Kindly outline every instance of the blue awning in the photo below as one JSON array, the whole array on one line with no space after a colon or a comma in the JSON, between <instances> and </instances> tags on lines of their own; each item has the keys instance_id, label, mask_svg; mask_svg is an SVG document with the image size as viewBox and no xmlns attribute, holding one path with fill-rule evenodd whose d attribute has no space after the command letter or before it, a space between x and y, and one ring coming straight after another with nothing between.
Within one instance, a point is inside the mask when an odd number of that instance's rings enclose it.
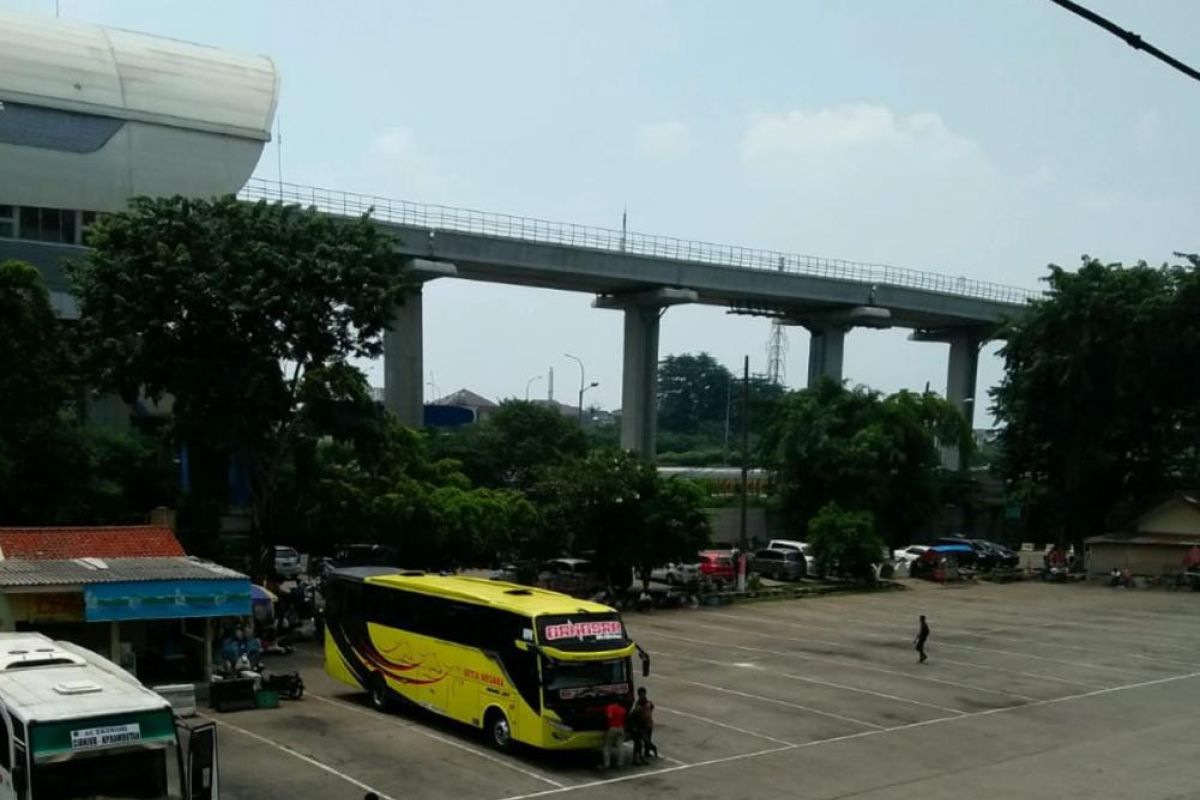
<instances>
[{"instance_id":1,"label":"blue awning","mask_svg":"<svg viewBox=\"0 0 1200 800\"><path fill-rule=\"evenodd\" d=\"M251 587L249 579L146 581L84 585L85 621L108 621L172 619L233 616L248 616L251 612Z\"/></svg>"},{"instance_id":2,"label":"blue awning","mask_svg":"<svg viewBox=\"0 0 1200 800\"><path fill-rule=\"evenodd\" d=\"M973 553L974 551L969 545L935 545L929 549L936 553Z\"/></svg>"}]
</instances>

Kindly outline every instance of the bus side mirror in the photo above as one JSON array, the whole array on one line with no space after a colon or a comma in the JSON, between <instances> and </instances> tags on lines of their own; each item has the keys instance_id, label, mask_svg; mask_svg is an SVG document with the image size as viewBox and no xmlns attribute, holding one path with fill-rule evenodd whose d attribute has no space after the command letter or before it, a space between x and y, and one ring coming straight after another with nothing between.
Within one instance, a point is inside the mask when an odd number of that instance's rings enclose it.
<instances>
[{"instance_id":1,"label":"bus side mirror","mask_svg":"<svg viewBox=\"0 0 1200 800\"><path fill-rule=\"evenodd\" d=\"M530 650L530 643L523 640L515 640L514 645L517 649L526 652Z\"/></svg>"},{"instance_id":2,"label":"bus side mirror","mask_svg":"<svg viewBox=\"0 0 1200 800\"><path fill-rule=\"evenodd\" d=\"M642 673L643 677L648 677L650 674L650 655L638 645L637 651L642 663Z\"/></svg>"}]
</instances>

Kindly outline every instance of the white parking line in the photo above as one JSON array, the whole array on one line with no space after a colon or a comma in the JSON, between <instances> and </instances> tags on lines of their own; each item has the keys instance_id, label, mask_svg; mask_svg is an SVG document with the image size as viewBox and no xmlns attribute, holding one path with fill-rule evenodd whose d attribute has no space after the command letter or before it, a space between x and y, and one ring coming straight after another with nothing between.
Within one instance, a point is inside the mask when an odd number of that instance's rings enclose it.
<instances>
[{"instance_id":1,"label":"white parking line","mask_svg":"<svg viewBox=\"0 0 1200 800\"><path fill-rule=\"evenodd\" d=\"M1066 679L1055 676L988 665L977 662L951 660L939 657L937 663L969 667L989 671L997 671L1012 675L1018 675L1040 681L1054 682L1077 687L1102 688L1108 684L1072 679ZM757 619L761 620L768 619L771 623L802 629L848 632L870 638L892 641L897 641L896 635L872 633L858 629L849 631L845 628L838 629L828 626L799 622L787 621L763 614L756 618L726 613L709 612L716 616L720 616L741 621ZM870 625L881 625L884 623L864 623ZM940 640L935 645L941 644Z\"/></svg>"},{"instance_id":2,"label":"white parking line","mask_svg":"<svg viewBox=\"0 0 1200 800\"><path fill-rule=\"evenodd\" d=\"M906 730L996 714L1011 713L1032 707L1067 702L1200 677L1200 671L1186 674L1095 690L1090 692L1037 701L1021 705L938 718L879 730L871 730L830 738L707 760L683 766L669 767L583 783L562 788L506 797L501 800L527 800L610 784L637 780L696 768L757 758L777 753L822 746L829 744L898 732Z\"/></svg>"},{"instance_id":3,"label":"white parking line","mask_svg":"<svg viewBox=\"0 0 1200 800\"><path fill-rule=\"evenodd\" d=\"M715 726L753 737L787 746L794 746L794 743L764 734L742 728L706 717L668 707L658 706L657 710L663 711L688 718L693 719Z\"/></svg>"},{"instance_id":4,"label":"white parking line","mask_svg":"<svg viewBox=\"0 0 1200 800\"><path fill-rule=\"evenodd\" d=\"M802 659L829 663L852 669L898 676L914 680L936 683L977 692L1001 696L1006 696L1028 701L1038 699L1027 695L1011 691L994 689L952 680L904 672L806 653L789 651L766 651L776 655L797 657ZM846 647L841 643L808 638L802 639L774 634L762 633L724 626L704 625L700 623L692 623L704 627L763 638L802 643L822 644L835 647ZM726 615L712 614L716 616L732 616Z\"/></svg>"},{"instance_id":5,"label":"white parking line","mask_svg":"<svg viewBox=\"0 0 1200 800\"><path fill-rule=\"evenodd\" d=\"M869 728L880 729L884 727L877 724L814 708L800 704L775 698L749 693L701 682L686 679L664 674L658 670L656 677L714 691L803 711Z\"/></svg>"},{"instance_id":6,"label":"white parking line","mask_svg":"<svg viewBox=\"0 0 1200 800\"><path fill-rule=\"evenodd\" d=\"M999 649L951 643L939 638L934 641L935 646L945 648L960 649L997 654L1026 659L1030 659L1072 667L1120 673L1138 677L1142 677L1145 673L1129 669L1093 664L1085 662L1064 660L1027 653L1020 653ZM962 635L971 636L974 634L964 633L956 629L945 629L946 635ZM778 623L787 624L781 620L771 618Z\"/></svg>"},{"instance_id":7,"label":"white parking line","mask_svg":"<svg viewBox=\"0 0 1200 800\"><path fill-rule=\"evenodd\" d=\"M367 715L381 722L402 728L466 752L524 775L528 777L555 787L564 788L563 783L478 749L430 731L418 725L406 725L379 712L369 710L341 701L310 693L307 697L361 714Z\"/></svg>"},{"instance_id":8,"label":"white parking line","mask_svg":"<svg viewBox=\"0 0 1200 800\"><path fill-rule=\"evenodd\" d=\"M772 671L772 675L784 678L842 690L874 696L898 702L930 708L941 711L959 715L964 715L970 713L963 710L915 700L864 688L851 686L790 673ZM657 650L657 654L672 657L718 666L735 666L731 663L696 657L684 654ZM727 644L723 646L737 648L741 646ZM758 649L741 647L741 649ZM697 641L684 639L682 641Z\"/></svg>"},{"instance_id":9,"label":"white parking line","mask_svg":"<svg viewBox=\"0 0 1200 800\"><path fill-rule=\"evenodd\" d=\"M316 768L332 775L368 793L373 792L382 800L396 800L391 796L315 759L303 754L288 746L271 740L258 734L225 721L200 714L202 718L212 721L218 726L227 728L254 740L283 752Z\"/></svg>"}]
</instances>

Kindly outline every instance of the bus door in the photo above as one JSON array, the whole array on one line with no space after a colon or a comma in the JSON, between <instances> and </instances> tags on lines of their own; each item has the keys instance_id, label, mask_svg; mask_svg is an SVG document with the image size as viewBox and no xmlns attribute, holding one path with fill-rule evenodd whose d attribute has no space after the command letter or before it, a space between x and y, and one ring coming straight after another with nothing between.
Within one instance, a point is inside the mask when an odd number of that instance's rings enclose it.
<instances>
[{"instance_id":1,"label":"bus door","mask_svg":"<svg viewBox=\"0 0 1200 800\"><path fill-rule=\"evenodd\" d=\"M14 774L21 775L23 770L14 768L14 743L11 728L10 720L6 711L0 707L0 762L0 800L16 800L17 796L15 785Z\"/></svg>"},{"instance_id":2,"label":"bus door","mask_svg":"<svg viewBox=\"0 0 1200 800\"><path fill-rule=\"evenodd\" d=\"M176 720L176 728L184 762L183 767L184 796L186 800L219 800L219 779L215 723L189 724L181 720Z\"/></svg>"}]
</instances>

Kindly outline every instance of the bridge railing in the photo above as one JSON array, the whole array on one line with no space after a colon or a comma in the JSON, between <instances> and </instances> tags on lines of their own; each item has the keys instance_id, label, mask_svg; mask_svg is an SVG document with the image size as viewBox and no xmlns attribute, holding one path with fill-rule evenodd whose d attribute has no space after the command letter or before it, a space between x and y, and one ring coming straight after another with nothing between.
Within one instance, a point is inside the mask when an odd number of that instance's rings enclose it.
<instances>
[{"instance_id":1,"label":"bridge railing","mask_svg":"<svg viewBox=\"0 0 1200 800\"><path fill-rule=\"evenodd\" d=\"M880 264L858 262L690 240L432 204L424 204L336 190L251 178L238 196L246 200L277 200L316 208L327 213L356 217L370 212L373 219L400 225L489 236L739 268L788 272L851 281L918 289L925 291L1021 305L1039 296L1039 292L1005 285Z\"/></svg>"}]
</instances>

